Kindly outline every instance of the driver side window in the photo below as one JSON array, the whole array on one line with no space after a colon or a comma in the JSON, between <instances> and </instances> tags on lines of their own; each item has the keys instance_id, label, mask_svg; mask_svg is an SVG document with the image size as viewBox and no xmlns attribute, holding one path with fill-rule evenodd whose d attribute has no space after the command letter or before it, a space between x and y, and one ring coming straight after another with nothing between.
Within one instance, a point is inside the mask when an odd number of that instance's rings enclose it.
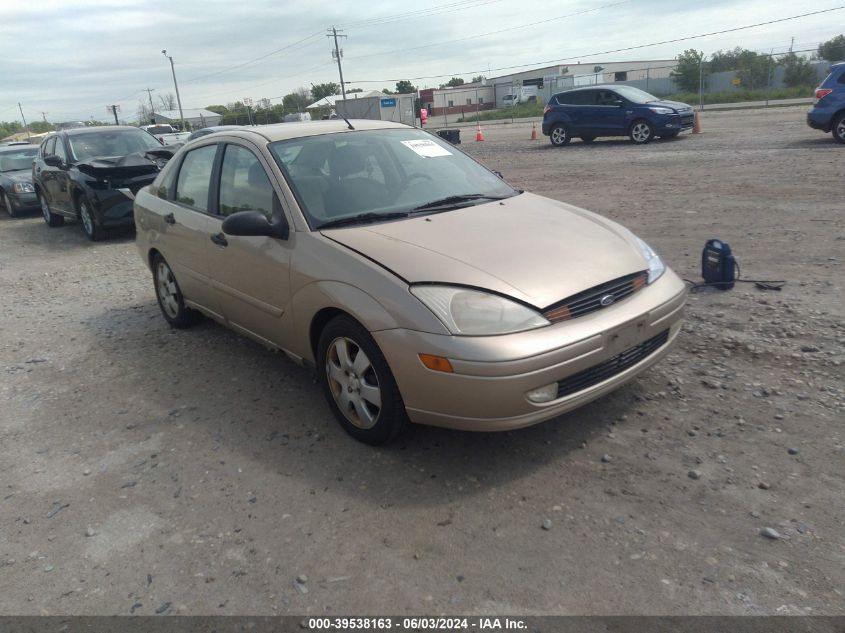
<instances>
[{"instance_id":1,"label":"driver side window","mask_svg":"<svg viewBox=\"0 0 845 633\"><path fill-rule=\"evenodd\" d=\"M226 146L221 168L220 179L218 213L224 217L240 211L252 210L262 212L268 219L272 219L274 190L263 166L259 160L249 149L233 144Z\"/></svg>"},{"instance_id":2,"label":"driver side window","mask_svg":"<svg viewBox=\"0 0 845 633\"><path fill-rule=\"evenodd\" d=\"M55 147L55 155L61 159L63 163L67 163L67 156L64 145L63 140L56 136L55 142L56 140Z\"/></svg>"}]
</instances>

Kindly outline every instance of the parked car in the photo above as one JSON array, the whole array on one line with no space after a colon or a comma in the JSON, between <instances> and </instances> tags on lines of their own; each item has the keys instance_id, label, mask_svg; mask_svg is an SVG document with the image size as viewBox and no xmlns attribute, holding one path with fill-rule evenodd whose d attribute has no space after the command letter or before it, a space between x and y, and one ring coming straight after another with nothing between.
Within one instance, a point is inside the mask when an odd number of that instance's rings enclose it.
<instances>
[{"instance_id":1,"label":"parked car","mask_svg":"<svg viewBox=\"0 0 845 633\"><path fill-rule=\"evenodd\" d=\"M109 227L134 226L132 200L140 188L149 185L174 151L163 147L150 135L134 127L121 126L70 129L51 134L42 142L32 166L32 180L45 221L51 227L62 226L66 218L79 219L87 236L92 240L99 240Z\"/></svg>"},{"instance_id":2,"label":"parked car","mask_svg":"<svg viewBox=\"0 0 845 633\"><path fill-rule=\"evenodd\" d=\"M39 207L32 181L32 163L38 151L38 146L33 144L16 144L0 147L0 205L11 217L15 217L21 213L35 209Z\"/></svg>"},{"instance_id":3,"label":"parked car","mask_svg":"<svg viewBox=\"0 0 845 633\"><path fill-rule=\"evenodd\" d=\"M845 143L845 62L832 65L830 73L815 92L815 99L814 104L807 115L807 124L812 128L832 133L833 138L840 143Z\"/></svg>"},{"instance_id":4,"label":"parked car","mask_svg":"<svg viewBox=\"0 0 845 633\"><path fill-rule=\"evenodd\" d=\"M596 137L627 136L636 144L649 143L654 137L671 138L693 127L694 114L692 106L684 103L662 100L644 91L625 85L599 85L569 90L553 95L545 107L542 128L543 134L550 137L551 143L556 146L567 145L573 137L579 137L585 142L592 142Z\"/></svg>"},{"instance_id":5,"label":"parked car","mask_svg":"<svg viewBox=\"0 0 845 633\"><path fill-rule=\"evenodd\" d=\"M221 125L219 126L212 126L196 130L189 135L185 141L186 143L210 134L221 131L226 131L238 129L242 129L242 126L232 125Z\"/></svg>"},{"instance_id":6,"label":"parked car","mask_svg":"<svg viewBox=\"0 0 845 633\"><path fill-rule=\"evenodd\" d=\"M570 205L518 190L455 147L427 132L400 123L352 120L352 131L343 120L273 125L210 135L183 147L152 184L138 193L135 202L137 247L152 273L157 300L166 321L177 329L191 325L200 312L316 370L329 405L345 431L363 442L378 444L393 438L408 421L471 430L503 430L527 426L562 414L618 387L660 359L678 336L687 287L645 242L610 220Z\"/></svg>"},{"instance_id":7,"label":"parked car","mask_svg":"<svg viewBox=\"0 0 845 633\"><path fill-rule=\"evenodd\" d=\"M156 137L162 134L168 134L178 132L176 128L169 124L151 124L149 125L144 125L139 128Z\"/></svg>"}]
</instances>

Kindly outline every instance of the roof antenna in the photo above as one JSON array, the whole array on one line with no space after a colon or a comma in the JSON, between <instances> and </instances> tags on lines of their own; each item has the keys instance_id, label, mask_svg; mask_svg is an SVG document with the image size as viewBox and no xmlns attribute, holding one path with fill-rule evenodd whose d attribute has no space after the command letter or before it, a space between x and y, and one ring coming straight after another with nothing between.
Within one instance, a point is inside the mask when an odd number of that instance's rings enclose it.
<instances>
[{"instance_id":1,"label":"roof antenna","mask_svg":"<svg viewBox=\"0 0 845 633\"><path fill-rule=\"evenodd\" d=\"M349 121L344 115L336 111L336 113L344 120L347 125L349 130L355 131L355 129ZM322 97L326 101L330 108L333 106L326 96ZM316 86L311 82L312 89L316 89Z\"/></svg>"}]
</instances>

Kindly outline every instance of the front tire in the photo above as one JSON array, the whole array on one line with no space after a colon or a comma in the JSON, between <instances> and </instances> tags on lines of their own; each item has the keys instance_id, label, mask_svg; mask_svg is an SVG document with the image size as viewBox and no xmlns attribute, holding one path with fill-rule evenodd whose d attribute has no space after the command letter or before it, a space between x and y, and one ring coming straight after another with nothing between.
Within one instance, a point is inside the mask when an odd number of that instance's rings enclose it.
<instances>
[{"instance_id":1,"label":"front tire","mask_svg":"<svg viewBox=\"0 0 845 633\"><path fill-rule=\"evenodd\" d=\"M337 316L326 325L319 338L317 360L324 394L335 416L348 434L359 441L373 445L381 445L394 439L405 427L408 421L403 400L387 362L377 344L368 331L349 316Z\"/></svg>"},{"instance_id":2,"label":"front tire","mask_svg":"<svg viewBox=\"0 0 845 633\"><path fill-rule=\"evenodd\" d=\"M153 259L153 276L156 295L159 307L166 321L174 328L183 329L191 326L199 319L199 313L185 306L183 295L174 275L167 262L160 254L156 254Z\"/></svg>"},{"instance_id":3,"label":"front tire","mask_svg":"<svg viewBox=\"0 0 845 633\"><path fill-rule=\"evenodd\" d=\"M91 241L98 241L102 239L104 235L104 229L96 223L89 201L84 196L79 198L78 205L79 217L86 235Z\"/></svg>"},{"instance_id":4,"label":"front tire","mask_svg":"<svg viewBox=\"0 0 845 633\"><path fill-rule=\"evenodd\" d=\"M571 137L568 128L563 124L556 124L551 129L549 135L552 146L560 147L569 144Z\"/></svg>"},{"instance_id":5,"label":"front tire","mask_svg":"<svg viewBox=\"0 0 845 633\"><path fill-rule=\"evenodd\" d=\"M654 128L649 122L643 119L641 119L634 122L630 127L629 134L630 139L636 144L645 144L651 141L654 137Z\"/></svg>"},{"instance_id":6,"label":"front tire","mask_svg":"<svg viewBox=\"0 0 845 633\"><path fill-rule=\"evenodd\" d=\"M52 228L64 226L64 217L52 213L49 204L43 194L39 192L38 197L44 219L47 225Z\"/></svg>"},{"instance_id":7,"label":"front tire","mask_svg":"<svg viewBox=\"0 0 845 633\"><path fill-rule=\"evenodd\" d=\"M835 141L845 144L845 113L842 113L835 119L833 123L831 132L833 137Z\"/></svg>"},{"instance_id":8,"label":"front tire","mask_svg":"<svg viewBox=\"0 0 845 633\"><path fill-rule=\"evenodd\" d=\"M0 207L4 207L9 216L13 218L16 217L17 213L13 208L11 203L6 195L4 191L0 190Z\"/></svg>"}]
</instances>

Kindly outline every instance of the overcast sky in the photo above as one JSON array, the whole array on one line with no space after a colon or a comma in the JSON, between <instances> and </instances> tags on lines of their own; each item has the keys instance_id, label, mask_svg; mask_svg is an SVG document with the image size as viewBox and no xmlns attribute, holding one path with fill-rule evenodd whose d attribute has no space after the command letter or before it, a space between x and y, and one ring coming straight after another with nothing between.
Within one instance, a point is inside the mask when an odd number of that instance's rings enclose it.
<instances>
[{"instance_id":1,"label":"overcast sky","mask_svg":"<svg viewBox=\"0 0 845 633\"><path fill-rule=\"evenodd\" d=\"M134 120L139 100L148 98L144 88L154 88L153 96L174 91L169 64L160 50L164 49L174 58L184 108L230 103L245 97L279 99L299 86L339 80L325 32L332 24L344 30L344 77L347 81L386 80L349 85L366 89L394 88L396 78L428 77L412 81L421 87L438 85L454 74L468 80L475 74L502 75L496 68L524 64L524 70L551 60L599 62L672 58L686 48L711 51L739 46L762 51L787 50L794 36L796 49L811 48L845 30L845 9L727 34L609 54L595 53L758 23L842 5L836 0L583 0L432 0L415 3L374 0L363 2L312 0L305 2L267 0L0 0L0 120L20 119L17 102L22 102L27 120L41 120L43 110L50 121L96 118L108 121L107 105L120 104L122 118Z\"/></svg>"}]
</instances>

